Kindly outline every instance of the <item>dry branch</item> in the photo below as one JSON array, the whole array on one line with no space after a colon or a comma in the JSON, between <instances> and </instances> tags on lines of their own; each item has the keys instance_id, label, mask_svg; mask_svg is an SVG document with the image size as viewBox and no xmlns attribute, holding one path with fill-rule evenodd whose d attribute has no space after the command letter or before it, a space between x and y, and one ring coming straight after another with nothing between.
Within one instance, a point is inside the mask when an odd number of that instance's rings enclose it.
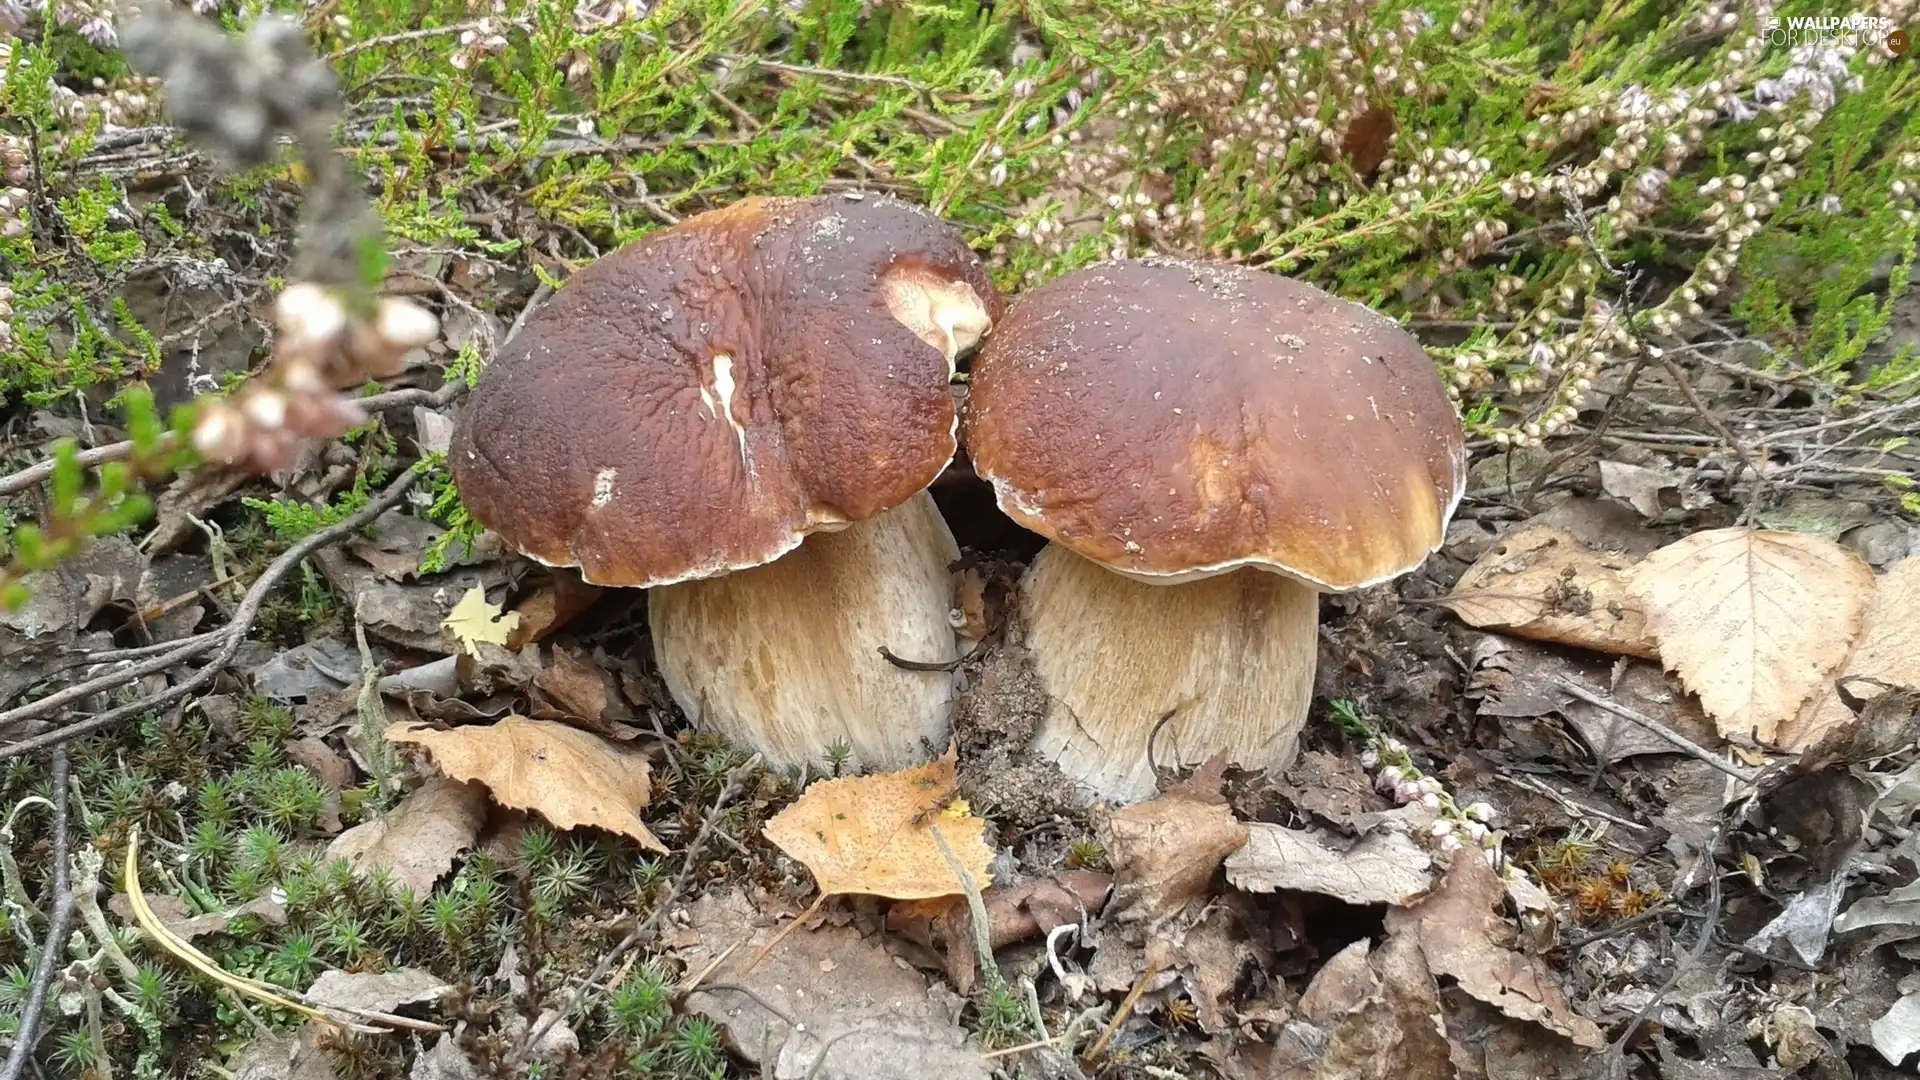
<instances>
[{"instance_id":1,"label":"dry branch","mask_svg":"<svg viewBox=\"0 0 1920 1080\"><path fill-rule=\"evenodd\" d=\"M167 669L219 645L219 653L193 676L159 693L102 714L45 733L0 746L0 761L51 746L58 746L179 699L207 685L236 654L277 583L314 552L350 537L400 501L418 478L419 470L409 469L356 513L297 542L269 565L247 591L228 626L211 637L195 638L188 644L114 675L102 676L0 714L0 729L47 715L75 701L128 683L143 675Z\"/></svg>"}]
</instances>

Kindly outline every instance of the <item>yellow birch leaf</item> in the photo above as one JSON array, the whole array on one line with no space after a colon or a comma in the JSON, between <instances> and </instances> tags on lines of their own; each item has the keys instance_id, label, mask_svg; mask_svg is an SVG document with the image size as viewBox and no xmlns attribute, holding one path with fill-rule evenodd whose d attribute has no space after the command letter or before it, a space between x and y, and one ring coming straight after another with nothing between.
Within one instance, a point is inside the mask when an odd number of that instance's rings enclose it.
<instances>
[{"instance_id":1,"label":"yellow birch leaf","mask_svg":"<svg viewBox=\"0 0 1920 1080\"><path fill-rule=\"evenodd\" d=\"M944 756L925 765L895 772L819 781L763 827L765 837L812 872L823 895L865 893L904 901L954 895L965 891L934 836L936 828L976 886L983 889L992 881L988 868L994 853L984 840L985 822L956 803L956 752L951 746Z\"/></svg>"},{"instance_id":2,"label":"yellow birch leaf","mask_svg":"<svg viewBox=\"0 0 1920 1080\"><path fill-rule=\"evenodd\" d=\"M1770 744L1827 677L1846 659L1876 585L1873 571L1852 552L1830 540L1794 532L1726 528L1700 532L1655 551L1629 573L1629 587L1638 598L1666 668L1677 672L1727 738Z\"/></svg>"},{"instance_id":3,"label":"yellow birch leaf","mask_svg":"<svg viewBox=\"0 0 1920 1080\"><path fill-rule=\"evenodd\" d=\"M1920 554L1903 560L1878 579L1874 598L1864 618L1862 630L1850 656L1834 678L1826 680L1802 712L1797 722L1782 729L1780 738L1783 748L1793 753L1818 743L1837 728L1854 724L1859 720L1840 698L1835 685L1843 679L1874 680L1887 686L1920 689ZM1853 694L1870 700L1887 691L1883 687L1857 683L1849 688Z\"/></svg>"}]
</instances>

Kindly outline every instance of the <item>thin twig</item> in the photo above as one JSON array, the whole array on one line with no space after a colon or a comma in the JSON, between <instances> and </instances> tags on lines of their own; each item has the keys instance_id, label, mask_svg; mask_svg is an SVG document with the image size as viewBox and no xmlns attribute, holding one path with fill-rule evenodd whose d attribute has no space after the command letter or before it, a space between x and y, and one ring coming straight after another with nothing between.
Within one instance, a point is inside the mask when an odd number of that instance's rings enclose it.
<instances>
[{"instance_id":1,"label":"thin twig","mask_svg":"<svg viewBox=\"0 0 1920 1080\"><path fill-rule=\"evenodd\" d=\"M1554 682L1565 691L1586 702L1614 715L1632 722L1653 733L1682 751L1747 784L1754 783L1754 774L1722 759L1659 721L1602 697L1567 679L1557 677Z\"/></svg>"},{"instance_id":2,"label":"thin twig","mask_svg":"<svg viewBox=\"0 0 1920 1080\"><path fill-rule=\"evenodd\" d=\"M56 746L51 759L51 797L54 805L52 847L53 895L49 913L49 926L18 1024L13 1047L0 1073L0 1080L19 1080L37 1041L40 1020L71 927L72 903L68 846L68 752L64 746Z\"/></svg>"},{"instance_id":3,"label":"thin twig","mask_svg":"<svg viewBox=\"0 0 1920 1080\"><path fill-rule=\"evenodd\" d=\"M1709 869L1709 896L1704 925L1690 953L1675 965L1667 980L1642 1006L1619 1036L1610 1043L1605 1051L1609 1059L1617 1059L1638 1032L1641 1026L1690 968L1699 963L1716 935L1721 914L1722 888L1717 856L1733 816L1724 811L1704 855L1704 860ZM1759 795L1756 787L1748 796L1749 803Z\"/></svg>"},{"instance_id":4,"label":"thin twig","mask_svg":"<svg viewBox=\"0 0 1920 1080\"><path fill-rule=\"evenodd\" d=\"M495 19L480 19L438 27L420 28L363 39L338 48L327 56L326 60L331 64L363 51L413 41L450 36L456 36L466 31L491 28L495 23ZM508 20L498 25L525 30L526 24L520 21Z\"/></svg>"},{"instance_id":5,"label":"thin twig","mask_svg":"<svg viewBox=\"0 0 1920 1080\"><path fill-rule=\"evenodd\" d=\"M1095 1043L1079 1060L1090 1063L1103 1052L1113 1036L1131 1014L1139 999L1160 970L1158 964L1149 964L1122 1001L1115 1015L1108 1023Z\"/></svg>"},{"instance_id":6,"label":"thin twig","mask_svg":"<svg viewBox=\"0 0 1920 1080\"><path fill-rule=\"evenodd\" d=\"M1650 827L1591 806L1576 802L1564 794L1556 791L1549 785L1535 777L1523 774L1515 776L1501 773L1495 775L1495 780L1548 798L1558 804L1572 819L1595 818L1645 833Z\"/></svg>"},{"instance_id":7,"label":"thin twig","mask_svg":"<svg viewBox=\"0 0 1920 1080\"><path fill-rule=\"evenodd\" d=\"M1660 362L1680 392L1702 421L1718 435L1735 457L1736 461L1728 476L1728 484L1737 483L1741 467L1751 468L1754 478L1754 491L1749 503L1749 514L1756 512L1769 485L1763 459L1756 459L1726 425L1698 396L1685 374L1671 358L1662 354Z\"/></svg>"},{"instance_id":8,"label":"thin twig","mask_svg":"<svg viewBox=\"0 0 1920 1080\"><path fill-rule=\"evenodd\" d=\"M879 655L889 663L900 669L919 672L955 672L971 658L972 653L946 661L922 661L903 658L895 654L885 645L879 645L878 649Z\"/></svg>"},{"instance_id":9,"label":"thin twig","mask_svg":"<svg viewBox=\"0 0 1920 1080\"><path fill-rule=\"evenodd\" d=\"M222 646L213 660L189 678L153 696L70 725L0 747L0 761L49 746L60 745L184 697L212 681L237 652L277 583L314 552L348 538L400 502L420 475L417 469L409 469L358 512L297 542L271 563L245 594L230 624L211 640L201 640L117 674L98 678L0 714L0 728L44 716L70 703L123 684L145 674L164 670L218 643Z\"/></svg>"},{"instance_id":10,"label":"thin twig","mask_svg":"<svg viewBox=\"0 0 1920 1080\"><path fill-rule=\"evenodd\" d=\"M4 477L0 477L0 496L8 495L29 489L51 478L55 470L55 459L49 458L34 465ZM129 440L77 452L75 460L80 467L88 467L123 459L133 453L134 443Z\"/></svg>"},{"instance_id":11,"label":"thin twig","mask_svg":"<svg viewBox=\"0 0 1920 1080\"><path fill-rule=\"evenodd\" d=\"M550 1012L529 1030L509 1057L506 1072L516 1071L532 1050L553 1026L577 1012L592 989L624 954L648 938L696 873L699 853L716 829L725 807L743 788L746 778L760 765L760 755L756 753L745 762L733 769L686 852L684 866L652 912L605 955L573 991L563 1009Z\"/></svg>"}]
</instances>

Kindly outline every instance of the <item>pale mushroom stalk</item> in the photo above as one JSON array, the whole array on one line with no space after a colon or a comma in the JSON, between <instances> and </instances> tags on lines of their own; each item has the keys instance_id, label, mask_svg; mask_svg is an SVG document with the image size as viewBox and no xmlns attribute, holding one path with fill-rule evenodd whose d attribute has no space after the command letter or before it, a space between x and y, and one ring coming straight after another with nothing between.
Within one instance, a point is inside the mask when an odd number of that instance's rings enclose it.
<instances>
[{"instance_id":1,"label":"pale mushroom stalk","mask_svg":"<svg viewBox=\"0 0 1920 1080\"><path fill-rule=\"evenodd\" d=\"M1050 539L1020 583L1024 643L1051 703L1033 747L1099 796L1125 802L1152 795L1158 769L1197 765L1218 754L1244 769L1282 770L1293 761L1311 702L1317 654L1317 594L1376 585L1418 566L1438 545L1465 485L1464 435L1434 366L1416 341L1384 317L1290 278L1232 267L1146 260L1091 266L1026 293L1000 321L973 363L966 431L973 466L1014 521Z\"/></svg>"},{"instance_id":2,"label":"pale mushroom stalk","mask_svg":"<svg viewBox=\"0 0 1920 1080\"><path fill-rule=\"evenodd\" d=\"M1317 651L1318 593L1285 576L1250 567L1177 584L1153 584L1111 571L1052 542L1035 558L1020 585L1024 643L1054 706L1035 738L1033 750L1105 797L1132 802L1155 792L1155 766L1162 770L1200 764L1218 751L1246 769L1282 766L1292 760L1311 703Z\"/></svg>"},{"instance_id":3,"label":"pale mushroom stalk","mask_svg":"<svg viewBox=\"0 0 1920 1080\"><path fill-rule=\"evenodd\" d=\"M908 670L881 654L942 666L958 657L950 568L959 551L926 489L954 455L958 421L949 382L959 353L980 340L1002 308L983 263L951 225L895 199L809 199L752 199L685 220L579 271L486 371L457 424L451 457L463 500L476 518L527 555L552 565L576 565L596 585L646 587L656 660L670 693L692 721L781 767L817 763L844 748L853 767L899 768L938 752L948 736L954 690L950 670Z\"/></svg>"},{"instance_id":4,"label":"pale mushroom stalk","mask_svg":"<svg viewBox=\"0 0 1920 1080\"><path fill-rule=\"evenodd\" d=\"M817 760L836 746L850 751L852 761L869 768L891 769L909 766L944 744L954 682L950 672L910 670L885 659L881 647L905 660L948 665L960 655L951 615L953 596L950 570L959 550L930 495L921 491L900 506L834 531L814 533L792 552L772 562L721 576L650 588L649 620L658 668L677 705L696 723L783 765Z\"/></svg>"}]
</instances>

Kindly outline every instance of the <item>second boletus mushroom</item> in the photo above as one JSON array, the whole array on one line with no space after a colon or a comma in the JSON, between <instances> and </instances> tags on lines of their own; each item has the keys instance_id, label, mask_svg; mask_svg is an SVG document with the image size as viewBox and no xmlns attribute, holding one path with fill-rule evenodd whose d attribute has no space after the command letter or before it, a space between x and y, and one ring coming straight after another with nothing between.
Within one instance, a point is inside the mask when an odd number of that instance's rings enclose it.
<instances>
[{"instance_id":1,"label":"second boletus mushroom","mask_svg":"<svg viewBox=\"0 0 1920 1080\"><path fill-rule=\"evenodd\" d=\"M946 661L957 656L949 568L958 550L925 489L955 453L957 418L949 383L957 356L984 335L1002 306L982 263L956 231L926 211L889 198L749 199L660 230L576 273L485 370L457 422L449 457L462 500L474 517L524 554L600 585L647 587L655 655L668 690L692 719L782 766L818 760L842 745L860 766L902 767L944 742L951 713L952 676L890 665L879 649L913 660Z\"/></svg>"},{"instance_id":2,"label":"second boletus mushroom","mask_svg":"<svg viewBox=\"0 0 1920 1080\"><path fill-rule=\"evenodd\" d=\"M1379 584L1416 567L1439 545L1464 488L1466 458L1461 424L1434 367L1419 343L1384 316L1292 279L1240 268L1161 261L1101 264L1064 276L1017 299L973 361L965 440L975 469L1014 521L1050 539L1020 583L1025 644L1052 701L1035 748L1102 797L1130 801L1153 793L1156 767L1197 764L1220 752L1242 767L1279 769L1292 762L1312 697L1317 653L1317 594Z\"/></svg>"}]
</instances>

